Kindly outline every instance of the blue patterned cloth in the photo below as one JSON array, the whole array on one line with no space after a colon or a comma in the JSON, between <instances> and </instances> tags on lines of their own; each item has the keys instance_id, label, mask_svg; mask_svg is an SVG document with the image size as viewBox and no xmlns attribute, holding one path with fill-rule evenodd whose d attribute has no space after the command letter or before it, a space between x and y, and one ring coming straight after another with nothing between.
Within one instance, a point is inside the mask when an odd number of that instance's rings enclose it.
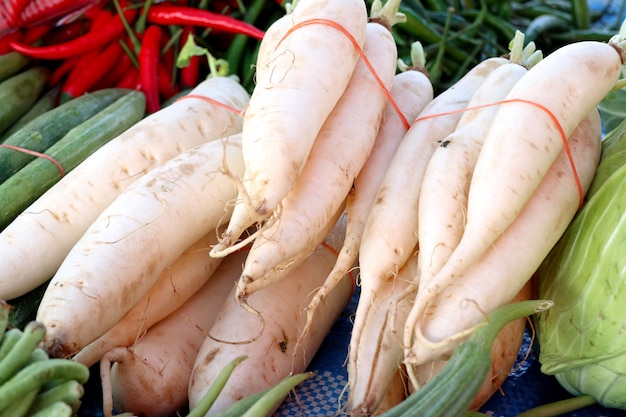
<instances>
[{"instance_id":1,"label":"blue patterned cloth","mask_svg":"<svg viewBox=\"0 0 626 417\"><path fill-rule=\"evenodd\" d=\"M358 299L357 292L351 302L337 321L308 368L317 374L299 386L297 390L297 397L288 397L273 417L317 417L338 416L347 396L345 389L347 382L347 373L345 365L352 319ZM531 343L531 332L527 329L514 370L503 384L501 392L496 392L480 411L494 417L514 417L530 408L571 397L558 383L555 378L541 374L538 359L538 347L536 343ZM626 417L626 411L609 409L598 406L590 406L571 413L563 415L563 417Z\"/></svg>"},{"instance_id":2,"label":"blue patterned cloth","mask_svg":"<svg viewBox=\"0 0 626 417\"><path fill-rule=\"evenodd\" d=\"M297 398L294 396L289 396L277 411L274 416L315 416L319 417L328 416L336 416L342 402L343 396L347 381L347 377L342 373L336 373L326 370L318 373L305 384L301 385L297 390Z\"/></svg>"},{"instance_id":3,"label":"blue patterned cloth","mask_svg":"<svg viewBox=\"0 0 626 417\"><path fill-rule=\"evenodd\" d=\"M297 396L288 396L273 417L328 417L343 416L340 411L346 400L347 373L345 363L350 332L352 327L351 320L354 314L358 300L358 290L349 304L335 323L309 366L309 370L314 371L316 375L297 386ZM497 392L482 408L482 412L495 417L514 417L526 410L540 405L571 397L558 383L555 378L541 374L538 359L538 346L531 343L530 331L526 331L516 366L503 385L501 392ZM102 417L101 406L101 392L98 382L99 376L96 368L86 386L86 393L77 417ZM626 411L609 409L598 406L590 406L571 413L563 415L563 417L626 417Z\"/></svg>"}]
</instances>

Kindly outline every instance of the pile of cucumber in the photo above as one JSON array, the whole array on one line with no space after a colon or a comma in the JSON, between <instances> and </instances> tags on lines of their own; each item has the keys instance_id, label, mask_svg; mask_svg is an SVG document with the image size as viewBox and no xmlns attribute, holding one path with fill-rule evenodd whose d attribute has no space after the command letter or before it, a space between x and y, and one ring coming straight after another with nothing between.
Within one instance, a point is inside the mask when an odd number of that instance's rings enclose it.
<instances>
[{"instance_id":1,"label":"pile of cucumber","mask_svg":"<svg viewBox=\"0 0 626 417\"><path fill-rule=\"evenodd\" d=\"M145 97L141 92L129 89L112 88L99 90L59 104L58 87L49 87L49 71L45 68L34 64L27 58L16 52L0 55L0 200L4 202L0 208L0 230L4 229L17 216L63 176L103 145L143 118L145 114Z\"/></svg>"},{"instance_id":2,"label":"pile of cucumber","mask_svg":"<svg viewBox=\"0 0 626 417\"><path fill-rule=\"evenodd\" d=\"M16 52L10 52L0 56L0 139L4 139L26 123L54 106L54 89L46 90L50 75L49 69L32 64L30 58Z\"/></svg>"}]
</instances>

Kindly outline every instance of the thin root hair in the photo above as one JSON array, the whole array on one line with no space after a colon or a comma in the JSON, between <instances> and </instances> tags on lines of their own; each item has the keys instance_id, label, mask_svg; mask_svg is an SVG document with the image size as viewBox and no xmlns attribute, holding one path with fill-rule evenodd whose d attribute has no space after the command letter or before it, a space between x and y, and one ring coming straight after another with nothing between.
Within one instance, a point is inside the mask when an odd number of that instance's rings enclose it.
<instances>
[{"instance_id":1,"label":"thin root hair","mask_svg":"<svg viewBox=\"0 0 626 417\"><path fill-rule=\"evenodd\" d=\"M388 312L390 315L390 324L391 334L397 337L398 344L404 348L403 344L403 338L396 329L397 319L398 314L397 311L400 307L399 304L407 300L411 296L415 294L415 289L410 287L404 290L396 300L390 302Z\"/></svg>"},{"instance_id":2,"label":"thin root hair","mask_svg":"<svg viewBox=\"0 0 626 417\"><path fill-rule=\"evenodd\" d=\"M295 54L291 50L285 49L284 51L273 58L268 63L269 67L274 61L279 59L290 58L290 67L286 69L281 69L282 73L275 76L275 72L277 67L275 64L270 70L269 80L271 85L278 84L284 81L293 66L296 59Z\"/></svg>"},{"instance_id":3,"label":"thin root hair","mask_svg":"<svg viewBox=\"0 0 626 417\"><path fill-rule=\"evenodd\" d=\"M229 168L228 161L226 155L226 148L228 145L228 137L220 139L223 146L222 166L219 171L224 175L231 179L236 187L239 197L243 203L245 203L248 207L252 207L251 199L245 188L243 178L238 175L234 174ZM237 204L237 200L231 204Z\"/></svg>"},{"instance_id":4,"label":"thin root hair","mask_svg":"<svg viewBox=\"0 0 626 417\"><path fill-rule=\"evenodd\" d=\"M136 345L145 335L146 334L148 329L145 326L145 325L147 321L147 315L146 313L150 306L151 296L149 296L145 304L145 306L141 319L141 323L138 329L137 328L137 333L133 342L132 345Z\"/></svg>"},{"instance_id":5,"label":"thin root hair","mask_svg":"<svg viewBox=\"0 0 626 417\"><path fill-rule=\"evenodd\" d=\"M348 400L345 401L343 405L342 404L342 399L345 397L347 392L349 398L349 385L347 382L342 389L337 399L337 406L338 410L336 414L336 416L343 415L349 415L349 411L346 411L348 406Z\"/></svg>"},{"instance_id":6,"label":"thin root hair","mask_svg":"<svg viewBox=\"0 0 626 417\"><path fill-rule=\"evenodd\" d=\"M532 348L535 342L536 334L535 328L532 319L527 315L526 320L530 329L530 341L528 347L524 355L524 357L519 360L519 364L511 370L511 373L519 370L528 359L532 352Z\"/></svg>"},{"instance_id":7,"label":"thin root hair","mask_svg":"<svg viewBox=\"0 0 626 417\"><path fill-rule=\"evenodd\" d=\"M265 320L262 314L257 310L252 307L247 301L247 297L242 294L237 297L237 301L239 305L247 311L253 314L258 317L261 323L260 329L258 333L253 337L247 340L235 341L223 339L217 337L211 334L210 331L204 331L205 335L216 342L221 343L227 344L238 345L248 344L253 342L257 340L263 334L265 326Z\"/></svg>"},{"instance_id":8,"label":"thin root hair","mask_svg":"<svg viewBox=\"0 0 626 417\"><path fill-rule=\"evenodd\" d=\"M124 234L118 238L114 240L110 241L99 241L99 243L106 244L114 244L118 243L147 226L148 226L160 218L163 214L166 206L165 202L158 198L157 194L155 192L155 199L161 203L161 209L157 216L152 219L148 221L141 222L137 220L138 223L141 223L138 227ZM123 217L131 219L130 215L124 214L110 216L112 215L107 215L107 224L105 227L107 229L111 222L114 217Z\"/></svg>"}]
</instances>

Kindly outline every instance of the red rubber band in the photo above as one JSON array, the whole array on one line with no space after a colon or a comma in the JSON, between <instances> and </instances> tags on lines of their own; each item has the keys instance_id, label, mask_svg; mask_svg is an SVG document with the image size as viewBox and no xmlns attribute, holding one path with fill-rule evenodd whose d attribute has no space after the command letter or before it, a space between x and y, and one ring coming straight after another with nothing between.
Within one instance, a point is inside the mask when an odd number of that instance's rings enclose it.
<instances>
[{"instance_id":1,"label":"red rubber band","mask_svg":"<svg viewBox=\"0 0 626 417\"><path fill-rule=\"evenodd\" d=\"M276 49L287 36L297 29L312 24L325 24L338 30L347 36L357 51L370 72L382 90L383 93L394 109L396 113L401 120L406 129L410 128L410 124L402 112L389 91L384 84L378 75L367 57L357 41L343 26L336 22L329 19L317 18L300 22L291 27L279 41L276 46Z\"/></svg>"},{"instance_id":2,"label":"red rubber band","mask_svg":"<svg viewBox=\"0 0 626 417\"><path fill-rule=\"evenodd\" d=\"M472 110L480 109L497 105L516 102L529 104L534 106L545 112L554 123L561 137L567 157L573 173L575 182L579 196L579 210L584 202L584 193L577 169L574 162L567 136L558 119L547 107L539 103L524 99L518 98L512 98L486 104L458 109L447 112L428 115L415 119L413 123L420 121L442 116L459 113Z\"/></svg>"},{"instance_id":3,"label":"red rubber band","mask_svg":"<svg viewBox=\"0 0 626 417\"><path fill-rule=\"evenodd\" d=\"M241 115L244 113L242 111L228 105L212 98L205 96L197 94L187 94L175 100L177 102L181 100L188 99L199 99L210 103L226 109L236 114Z\"/></svg>"},{"instance_id":4,"label":"red rubber band","mask_svg":"<svg viewBox=\"0 0 626 417\"><path fill-rule=\"evenodd\" d=\"M46 154L38 152L28 149L13 145L7 144L0 144L0 147L2 147L10 149L27 154L45 159L50 161L56 166L60 173L61 177L65 176L65 171L61 164L57 160Z\"/></svg>"}]
</instances>

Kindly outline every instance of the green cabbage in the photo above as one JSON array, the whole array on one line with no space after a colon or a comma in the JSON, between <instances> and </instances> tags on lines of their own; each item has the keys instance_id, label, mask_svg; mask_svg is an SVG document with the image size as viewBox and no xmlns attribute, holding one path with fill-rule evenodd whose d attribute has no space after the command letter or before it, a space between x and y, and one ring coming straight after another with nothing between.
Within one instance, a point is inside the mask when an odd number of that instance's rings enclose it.
<instances>
[{"instance_id":1,"label":"green cabbage","mask_svg":"<svg viewBox=\"0 0 626 417\"><path fill-rule=\"evenodd\" d=\"M543 373L553 375L565 389L574 395L588 394L605 407L626 409L626 120L606 135L603 145L601 161L583 206L553 249L540 266L536 275L539 299L552 299L555 305L549 310L537 316L537 328L540 351L539 359Z\"/></svg>"}]
</instances>

